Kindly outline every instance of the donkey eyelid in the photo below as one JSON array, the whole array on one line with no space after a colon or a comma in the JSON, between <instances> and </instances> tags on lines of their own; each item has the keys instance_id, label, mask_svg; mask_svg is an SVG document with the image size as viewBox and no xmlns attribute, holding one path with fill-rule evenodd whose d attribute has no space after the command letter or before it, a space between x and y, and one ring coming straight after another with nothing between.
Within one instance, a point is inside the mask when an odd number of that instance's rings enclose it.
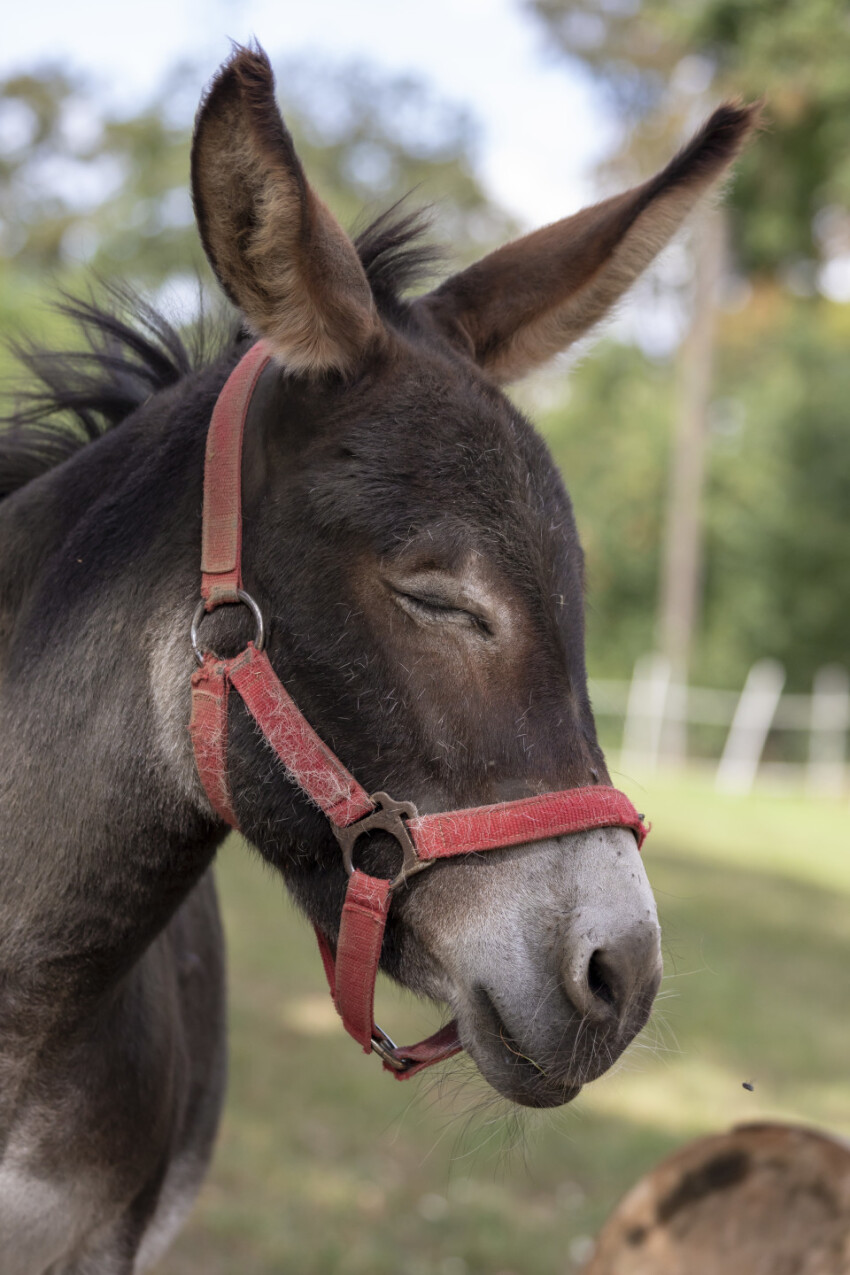
<instances>
[{"instance_id":1,"label":"donkey eyelid","mask_svg":"<svg viewBox=\"0 0 850 1275\"><path fill-rule=\"evenodd\" d=\"M421 617L436 623L443 619L449 622L460 622L467 623L486 635L490 635L492 631L488 622L478 614L438 596L412 593L390 585L394 597L403 610L417 612Z\"/></svg>"}]
</instances>

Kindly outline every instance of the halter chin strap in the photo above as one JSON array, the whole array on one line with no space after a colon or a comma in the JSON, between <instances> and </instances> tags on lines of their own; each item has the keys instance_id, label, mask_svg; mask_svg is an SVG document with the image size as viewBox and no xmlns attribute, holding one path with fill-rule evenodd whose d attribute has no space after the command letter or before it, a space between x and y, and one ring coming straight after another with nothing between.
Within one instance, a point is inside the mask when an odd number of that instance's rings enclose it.
<instances>
[{"instance_id":1,"label":"halter chin strap","mask_svg":"<svg viewBox=\"0 0 850 1275\"><path fill-rule=\"evenodd\" d=\"M632 829L641 847L648 830L626 794L608 786L585 787L474 808L420 815L412 803L396 801L382 791L369 795L307 722L275 674L263 649L265 633L260 608L241 586L241 463L244 426L254 389L271 356L263 341L251 348L231 374L215 405L207 439L204 482L201 599L192 622L192 646L200 666L192 677L192 712L190 730L199 775L213 809L228 824L238 829L228 777L227 754L229 692L232 688L239 696L288 776L327 817L339 844L349 879L335 950L321 930L315 930L330 991L345 1028L367 1053L377 1052L387 1069L402 1080L462 1049L454 1021L416 1046L399 1047L373 1022L374 990L388 913L395 890L440 859L551 838L589 829L618 826ZM244 604L252 611L257 627L255 637L237 657L222 660L199 647L198 630L204 615L222 604ZM376 828L393 835L402 852L402 866L394 879L371 877L354 867L355 841Z\"/></svg>"}]
</instances>

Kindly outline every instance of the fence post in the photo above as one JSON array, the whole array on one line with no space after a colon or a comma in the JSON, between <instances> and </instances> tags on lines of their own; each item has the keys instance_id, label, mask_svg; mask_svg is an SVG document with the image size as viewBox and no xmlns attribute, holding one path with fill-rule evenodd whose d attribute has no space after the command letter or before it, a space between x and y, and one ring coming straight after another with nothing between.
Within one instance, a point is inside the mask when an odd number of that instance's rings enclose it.
<instances>
[{"instance_id":1,"label":"fence post","mask_svg":"<svg viewBox=\"0 0 850 1275\"><path fill-rule=\"evenodd\" d=\"M669 659L658 653L649 653L638 658L635 664L628 697L621 754L621 768L654 771L657 765L670 685L671 668Z\"/></svg>"},{"instance_id":2,"label":"fence post","mask_svg":"<svg viewBox=\"0 0 850 1275\"><path fill-rule=\"evenodd\" d=\"M809 749L806 783L809 791L821 795L840 795L844 786L847 730L850 725L850 678L846 669L838 665L831 665L820 668L814 678L811 706Z\"/></svg>"},{"instance_id":3,"label":"fence post","mask_svg":"<svg viewBox=\"0 0 850 1275\"><path fill-rule=\"evenodd\" d=\"M781 664L771 659L762 659L752 666L738 702L716 775L716 787L718 791L745 794L751 791L758 769L765 743L773 721L785 681L785 673Z\"/></svg>"}]
</instances>

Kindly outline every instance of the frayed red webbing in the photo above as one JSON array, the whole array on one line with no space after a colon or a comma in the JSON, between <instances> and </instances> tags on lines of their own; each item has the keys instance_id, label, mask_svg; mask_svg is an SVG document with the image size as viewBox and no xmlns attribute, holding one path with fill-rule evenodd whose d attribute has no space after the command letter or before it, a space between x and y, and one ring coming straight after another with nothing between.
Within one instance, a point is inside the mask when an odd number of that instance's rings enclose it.
<instances>
[{"instance_id":1,"label":"frayed red webbing","mask_svg":"<svg viewBox=\"0 0 850 1275\"><path fill-rule=\"evenodd\" d=\"M374 991L389 903L383 910L383 918L369 906L365 924L354 914L348 914L349 940L364 953L362 957L375 974L371 982L371 995L366 1001L357 987L337 997L336 960L329 941L317 926L314 930L331 997L347 1031L369 1052L373 1036L379 1039L384 1035L374 1023ZM403 1067L399 1068L384 1060L384 1069L401 1081L426 1068L462 1052L456 1021L452 1021L424 1040L410 1046L398 1046L389 1051ZM368 1050L365 1045L366 1023L371 1017Z\"/></svg>"},{"instance_id":2,"label":"frayed red webbing","mask_svg":"<svg viewBox=\"0 0 850 1275\"><path fill-rule=\"evenodd\" d=\"M197 669L192 678L192 709L189 727L199 776L212 806L218 815L233 828L239 827L233 809L227 771L228 683L226 664L207 654L203 667Z\"/></svg>"},{"instance_id":3,"label":"frayed red webbing","mask_svg":"<svg viewBox=\"0 0 850 1275\"><path fill-rule=\"evenodd\" d=\"M453 1020L424 1040L412 1046L397 1046L393 1052L396 1058L406 1066L404 1070L397 1070L385 1061L384 1068L398 1079L403 1080L417 1074L422 1070L436 1063L441 1062L463 1051L463 1047L460 1040L456 1021Z\"/></svg>"},{"instance_id":4,"label":"frayed red webbing","mask_svg":"<svg viewBox=\"0 0 850 1275\"><path fill-rule=\"evenodd\" d=\"M525 843L596 828L623 826L633 830L641 847L647 832L640 815L625 794L611 787L591 786L480 807L420 816L407 822L407 827L420 858L431 859Z\"/></svg>"},{"instance_id":5,"label":"frayed red webbing","mask_svg":"<svg viewBox=\"0 0 850 1275\"><path fill-rule=\"evenodd\" d=\"M216 403L207 436L204 481L201 573L201 595L206 601L208 610L221 603L237 601L237 590L242 587L241 570L242 527L241 522L241 461L244 426L251 398L260 375L272 356L262 340L251 348L228 379Z\"/></svg>"},{"instance_id":6,"label":"frayed red webbing","mask_svg":"<svg viewBox=\"0 0 850 1275\"><path fill-rule=\"evenodd\" d=\"M346 827L375 808L369 796L307 722L275 674L264 652L258 652L252 642L244 651L227 665L231 682L285 768L299 786L337 826Z\"/></svg>"},{"instance_id":7,"label":"frayed red webbing","mask_svg":"<svg viewBox=\"0 0 850 1275\"><path fill-rule=\"evenodd\" d=\"M342 912L336 954L334 1000L347 1031L363 1048L366 1053L371 1053L374 1021L374 992L390 899L390 882L386 879L371 877L355 869L350 878Z\"/></svg>"}]
</instances>

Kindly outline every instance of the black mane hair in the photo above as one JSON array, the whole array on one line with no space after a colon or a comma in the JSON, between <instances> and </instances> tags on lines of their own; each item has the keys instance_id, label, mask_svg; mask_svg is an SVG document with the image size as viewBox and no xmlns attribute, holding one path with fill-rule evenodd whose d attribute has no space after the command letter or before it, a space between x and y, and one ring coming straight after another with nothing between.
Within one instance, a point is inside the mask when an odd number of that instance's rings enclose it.
<instances>
[{"instance_id":1,"label":"black mane hair","mask_svg":"<svg viewBox=\"0 0 850 1275\"><path fill-rule=\"evenodd\" d=\"M156 308L129 287L108 283L102 285L103 301L61 293L54 310L72 321L83 340L82 349L62 350L42 347L29 339L9 341L9 347L28 375L28 385L16 393L12 412L0 418L0 499L62 462L115 427L156 393L173 385L210 358L210 325L201 322L191 340L186 340ZM222 348L221 331L214 343Z\"/></svg>"},{"instance_id":2,"label":"black mane hair","mask_svg":"<svg viewBox=\"0 0 850 1275\"><path fill-rule=\"evenodd\" d=\"M407 208L407 195L374 219L355 239L355 246L379 308L391 315L396 314L403 305L402 296L434 274L443 261L443 254L440 248L425 239L431 227L431 211L427 208Z\"/></svg>"},{"instance_id":3,"label":"black mane hair","mask_svg":"<svg viewBox=\"0 0 850 1275\"><path fill-rule=\"evenodd\" d=\"M8 346L28 375L28 385L14 394L14 410L0 417L0 500L60 463L119 424L154 395L213 362L249 337L233 314L211 321L202 314L188 334L178 330L160 311L131 287L103 282L103 301L61 293L54 310L74 323L85 344L81 350L56 350L25 339L9 341ZM428 211L402 209L402 200L373 220L354 242L380 309L390 317L400 318L404 308L402 295L432 272L441 254L423 240L429 225Z\"/></svg>"}]
</instances>

